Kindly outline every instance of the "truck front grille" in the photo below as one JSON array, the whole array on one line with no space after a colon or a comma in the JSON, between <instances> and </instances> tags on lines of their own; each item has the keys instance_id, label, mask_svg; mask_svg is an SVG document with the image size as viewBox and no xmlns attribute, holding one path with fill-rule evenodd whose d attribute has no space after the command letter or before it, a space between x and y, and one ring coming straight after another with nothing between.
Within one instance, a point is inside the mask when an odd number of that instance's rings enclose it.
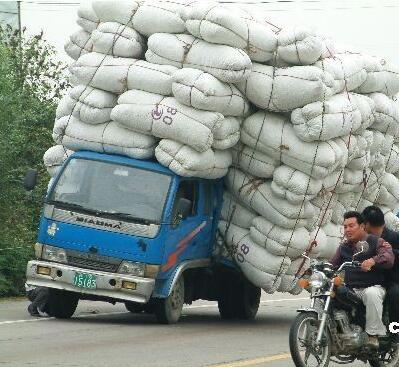
<instances>
[{"instance_id":1,"label":"truck front grille","mask_svg":"<svg viewBox=\"0 0 399 367\"><path fill-rule=\"evenodd\" d=\"M67 250L68 265L75 266L83 268L107 272L117 272L120 264L121 260L114 258L105 256L95 255L90 254L71 250Z\"/></svg>"},{"instance_id":2,"label":"truck front grille","mask_svg":"<svg viewBox=\"0 0 399 367\"><path fill-rule=\"evenodd\" d=\"M118 265L107 263L92 260L73 257L68 257L68 264L74 266L78 266L84 268L108 272L116 272L118 269Z\"/></svg>"}]
</instances>

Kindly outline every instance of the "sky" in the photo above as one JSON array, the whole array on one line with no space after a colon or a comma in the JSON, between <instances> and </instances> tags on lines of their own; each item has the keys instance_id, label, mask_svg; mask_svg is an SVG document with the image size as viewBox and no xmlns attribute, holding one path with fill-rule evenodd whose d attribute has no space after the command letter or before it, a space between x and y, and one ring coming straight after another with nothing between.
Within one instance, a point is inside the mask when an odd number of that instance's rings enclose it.
<instances>
[{"instance_id":1,"label":"sky","mask_svg":"<svg viewBox=\"0 0 399 367\"><path fill-rule=\"evenodd\" d=\"M296 0L288 1L272 0L262 1L250 0L236 1L227 1L238 4L242 7L256 11L268 20L281 27L289 25L302 25L313 28L331 37L337 42L350 45L365 53L379 56L399 64L399 28L397 24L399 19L399 0ZM29 32L36 33L43 30L46 39L55 46L60 58L67 62L71 61L63 50L63 46L71 33L79 28L75 23L79 0L21 0L21 17L22 25L26 27Z\"/></svg>"}]
</instances>

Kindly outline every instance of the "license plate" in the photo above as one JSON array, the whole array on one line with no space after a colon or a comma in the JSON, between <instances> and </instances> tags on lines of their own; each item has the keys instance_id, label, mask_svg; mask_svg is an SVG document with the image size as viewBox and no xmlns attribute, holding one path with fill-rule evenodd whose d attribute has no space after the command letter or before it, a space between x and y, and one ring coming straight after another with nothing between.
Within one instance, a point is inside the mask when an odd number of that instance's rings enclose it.
<instances>
[{"instance_id":1,"label":"license plate","mask_svg":"<svg viewBox=\"0 0 399 367\"><path fill-rule=\"evenodd\" d=\"M73 281L73 283L76 287L90 289L96 289L97 286L96 281L96 276L86 273L82 273L76 272Z\"/></svg>"}]
</instances>

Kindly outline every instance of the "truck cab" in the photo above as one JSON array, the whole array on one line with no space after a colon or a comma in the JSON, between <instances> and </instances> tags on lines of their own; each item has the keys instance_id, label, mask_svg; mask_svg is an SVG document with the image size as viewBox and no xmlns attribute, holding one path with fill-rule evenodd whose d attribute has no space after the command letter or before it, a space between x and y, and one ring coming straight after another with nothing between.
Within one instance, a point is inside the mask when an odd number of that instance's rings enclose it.
<instances>
[{"instance_id":1,"label":"truck cab","mask_svg":"<svg viewBox=\"0 0 399 367\"><path fill-rule=\"evenodd\" d=\"M130 312L153 312L160 323L173 323L178 321L184 304L199 299L218 300L222 316L233 316L231 292L242 296L246 291L244 316L252 315L259 304L260 290L250 285L230 261L223 259L216 262L212 256L223 197L223 185L221 180L209 180L181 177L156 162L90 152L76 152L66 160L49 186L40 223L38 241L35 245L36 260L30 261L27 266L27 285L49 287L48 311L52 315L59 318L68 318L72 316L80 299L86 299L113 302L124 302ZM226 295L226 282L238 285Z\"/></svg>"}]
</instances>

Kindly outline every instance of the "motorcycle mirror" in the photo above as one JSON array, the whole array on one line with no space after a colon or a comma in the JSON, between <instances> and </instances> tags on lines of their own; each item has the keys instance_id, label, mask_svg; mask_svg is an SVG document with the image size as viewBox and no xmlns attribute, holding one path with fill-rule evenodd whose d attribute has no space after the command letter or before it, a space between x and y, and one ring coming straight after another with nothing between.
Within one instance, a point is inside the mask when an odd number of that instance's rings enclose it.
<instances>
[{"instance_id":1,"label":"motorcycle mirror","mask_svg":"<svg viewBox=\"0 0 399 367\"><path fill-rule=\"evenodd\" d=\"M353 259L358 255L364 252L367 252L369 248L369 244L365 241L360 241L355 245L355 249L357 252L353 255Z\"/></svg>"}]
</instances>

